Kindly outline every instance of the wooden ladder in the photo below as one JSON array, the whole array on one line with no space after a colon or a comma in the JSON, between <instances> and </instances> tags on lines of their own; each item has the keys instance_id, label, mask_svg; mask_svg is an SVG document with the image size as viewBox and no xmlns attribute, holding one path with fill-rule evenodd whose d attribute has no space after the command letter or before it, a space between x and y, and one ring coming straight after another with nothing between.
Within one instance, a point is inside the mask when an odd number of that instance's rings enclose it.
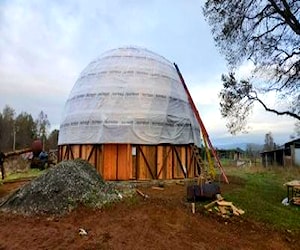
<instances>
[{"instance_id":1,"label":"wooden ladder","mask_svg":"<svg viewBox=\"0 0 300 250\"><path fill-rule=\"evenodd\" d=\"M208 177L207 169L206 165L207 165L203 160L200 154L199 150L197 146L193 144L190 145L192 152L192 157L196 162L196 166L199 167L200 172L198 178L198 184L200 184L206 181L207 181Z\"/></svg>"}]
</instances>

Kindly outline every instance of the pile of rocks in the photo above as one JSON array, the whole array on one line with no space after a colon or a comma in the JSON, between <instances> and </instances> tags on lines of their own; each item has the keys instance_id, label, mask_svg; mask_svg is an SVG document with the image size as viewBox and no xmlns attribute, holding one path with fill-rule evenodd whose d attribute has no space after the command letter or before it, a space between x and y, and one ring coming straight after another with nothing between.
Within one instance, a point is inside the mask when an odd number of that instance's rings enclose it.
<instances>
[{"instance_id":1,"label":"pile of rocks","mask_svg":"<svg viewBox=\"0 0 300 250\"><path fill-rule=\"evenodd\" d=\"M45 173L19 189L0 203L0 210L5 211L29 215L36 214L63 214L72 210L80 204L93 207L102 207L104 204L114 202L120 200L122 196L121 192L111 183L107 183L99 176L94 167L84 160L78 159L74 160L66 161L61 162L49 170Z\"/></svg>"}]
</instances>

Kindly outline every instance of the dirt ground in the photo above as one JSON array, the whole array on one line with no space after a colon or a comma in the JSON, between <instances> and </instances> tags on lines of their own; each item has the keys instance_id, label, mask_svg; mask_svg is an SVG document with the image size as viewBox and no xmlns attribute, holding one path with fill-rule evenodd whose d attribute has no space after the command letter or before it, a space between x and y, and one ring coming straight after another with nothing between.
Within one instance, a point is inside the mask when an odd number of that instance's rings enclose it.
<instances>
[{"instance_id":1,"label":"dirt ground","mask_svg":"<svg viewBox=\"0 0 300 250\"><path fill-rule=\"evenodd\" d=\"M265 225L245 219L243 216L224 219L216 215L203 212L197 203L196 214L191 214L191 205L185 201L186 190L184 186L174 183L165 185L164 190L154 190L151 186L138 188L150 197L147 200L139 196L118 204L111 205L101 210L95 210L81 207L63 217L26 217L12 214L0 213L0 249L277 249L300 249L299 239L300 233L277 231ZM0 197L7 195L26 182L16 182L12 183L6 183L0 186ZM232 184L221 186L222 191L233 188L238 184ZM86 231L87 235L83 236L79 234L80 227Z\"/></svg>"}]
</instances>

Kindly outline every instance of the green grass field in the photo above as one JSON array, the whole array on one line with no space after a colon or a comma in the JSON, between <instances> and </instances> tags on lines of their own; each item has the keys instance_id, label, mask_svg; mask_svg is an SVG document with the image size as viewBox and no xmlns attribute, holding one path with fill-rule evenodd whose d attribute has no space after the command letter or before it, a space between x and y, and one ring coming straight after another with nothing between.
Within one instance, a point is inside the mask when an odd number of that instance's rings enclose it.
<instances>
[{"instance_id":1,"label":"green grass field","mask_svg":"<svg viewBox=\"0 0 300 250\"><path fill-rule=\"evenodd\" d=\"M233 202L237 206L241 208L247 212L242 216L272 225L276 228L288 230L300 230L300 206L293 205L285 206L280 202L287 196L287 189L283 184L287 182L296 179L300 180L300 168L274 168L252 167L238 168L229 167L225 168L228 179L238 179L241 184L225 193L223 195L225 199Z\"/></svg>"},{"instance_id":2,"label":"green grass field","mask_svg":"<svg viewBox=\"0 0 300 250\"><path fill-rule=\"evenodd\" d=\"M36 177L42 174L45 170L42 171L38 169L30 169L27 171L23 172L19 172L8 174L5 179L4 182L11 182L16 180L27 179L31 179ZM0 180L0 185L2 181L3 183L3 180Z\"/></svg>"}]
</instances>

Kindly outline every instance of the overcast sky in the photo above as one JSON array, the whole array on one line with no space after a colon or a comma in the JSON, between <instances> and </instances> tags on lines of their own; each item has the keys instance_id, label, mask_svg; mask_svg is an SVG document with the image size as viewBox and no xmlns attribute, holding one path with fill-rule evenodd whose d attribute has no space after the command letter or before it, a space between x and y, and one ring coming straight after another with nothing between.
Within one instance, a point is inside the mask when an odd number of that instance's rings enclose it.
<instances>
[{"instance_id":1,"label":"overcast sky","mask_svg":"<svg viewBox=\"0 0 300 250\"><path fill-rule=\"evenodd\" d=\"M17 114L23 111L31 114L36 119L39 112L43 110L48 116L52 129L59 128L63 107L71 89L80 73L88 63L107 50L130 45L141 46L163 56L172 62L177 63L183 75L212 141L216 146L244 142L264 143L264 135L271 131L276 142L280 144L288 140L293 131L293 125L295 120L266 113L260 107L256 107L249 122L250 129L248 134L233 136L226 131L226 120L222 119L220 115L218 93L222 89L221 74L227 72L227 64L215 46L210 30L203 17L201 9L204 1L188 0L151 0L147 1L133 0L81 0L0 0L0 111L6 104L14 108ZM238 70L241 75L247 74L251 67L248 63Z\"/></svg>"}]
</instances>

